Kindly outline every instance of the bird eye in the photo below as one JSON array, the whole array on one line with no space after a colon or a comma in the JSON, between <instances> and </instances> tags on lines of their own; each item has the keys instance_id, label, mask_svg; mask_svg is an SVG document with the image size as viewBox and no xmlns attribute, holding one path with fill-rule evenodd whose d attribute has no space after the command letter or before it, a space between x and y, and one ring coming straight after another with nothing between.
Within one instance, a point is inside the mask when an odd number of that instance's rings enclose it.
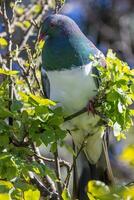
<instances>
[{"instance_id":1,"label":"bird eye","mask_svg":"<svg viewBox=\"0 0 134 200\"><path fill-rule=\"evenodd\" d=\"M53 27L56 25L53 23L51 23L50 26Z\"/></svg>"}]
</instances>

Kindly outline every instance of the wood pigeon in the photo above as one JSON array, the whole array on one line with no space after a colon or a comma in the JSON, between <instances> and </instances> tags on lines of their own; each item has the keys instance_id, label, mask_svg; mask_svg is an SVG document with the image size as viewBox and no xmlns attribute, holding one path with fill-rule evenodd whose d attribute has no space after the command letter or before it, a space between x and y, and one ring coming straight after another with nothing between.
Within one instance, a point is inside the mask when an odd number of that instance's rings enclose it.
<instances>
[{"instance_id":1,"label":"wood pigeon","mask_svg":"<svg viewBox=\"0 0 134 200\"><path fill-rule=\"evenodd\" d=\"M104 64L104 56L93 44L81 31L76 23L70 18L66 16L58 14L54 14L49 16L45 19L41 29L40 35L40 39L46 38L45 40L45 44L42 51L42 65L41 70L43 89L46 97L60 103L63 109L64 115L65 117L70 115L80 110L91 102L96 95L98 87L98 83L96 78L92 76L93 72L98 74L92 65L92 62L89 58L91 54L98 57ZM84 139L88 135L87 141L85 146L83 150L89 163L96 164L99 159L102 152L102 136L105 129L100 125L100 117L96 115L91 112L86 112L66 122L61 127L70 131L72 135L73 140L75 144L78 149L80 148Z\"/></svg>"}]
</instances>

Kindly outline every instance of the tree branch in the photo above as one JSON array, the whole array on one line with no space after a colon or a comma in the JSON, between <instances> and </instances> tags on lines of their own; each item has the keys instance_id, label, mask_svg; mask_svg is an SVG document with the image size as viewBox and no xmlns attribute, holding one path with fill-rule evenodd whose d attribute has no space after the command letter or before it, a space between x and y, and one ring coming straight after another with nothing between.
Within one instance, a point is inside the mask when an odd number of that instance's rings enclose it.
<instances>
[{"instance_id":1,"label":"tree branch","mask_svg":"<svg viewBox=\"0 0 134 200\"><path fill-rule=\"evenodd\" d=\"M75 118L80 115L85 113L88 112L87 107L85 107L83 108L77 112L74 113L64 118L64 122L71 120L74 118ZM99 117L105 121L103 122L107 122L107 121L104 115L100 113L97 111L95 111L95 114L99 116L101 116Z\"/></svg>"},{"instance_id":2,"label":"tree branch","mask_svg":"<svg viewBox=\"0 0 134 200\"><path fill-rule=\"evenodd\" d=\"M10 70L12 70L12 54L11 56L12 50L12 31L10 21L7 15L6 1L2 1L1 6L2 10L3 20L5 24L6 34L7 32L8 46L7 62L7 68ZM13 83L11 78L9 75L9 110L11 110L11 107L13 99ZM9 125L12 125L13 121L13 120L10 116L9 118Z\"/></svg>"},{"instance_id":3,"label":"tree branch","mask_svg":"<svg viewBox=\"0 0 134 200\"><path fill-rule=\"evenodd\" d=\"M45 177L45 179L47 183L47 185L49 185L51 189L51 191L48 190L50 194L51 195L55 196L56 194L57 198L55 199L59 199L58 196L56 189L55 184L47 174ZM45 165L44 161L41 159L40 158L40 153L38 148L32 143L31 146L34 153L34 155L37 155L33 157L35 158L34 159L39 163L41 163ZM41 184L45 186L43 183ZM38 158L37 156L38 154Z\"/></svg>"},{"instance_id":4,"label":"tree branch","mask_svg":"<svg viewBox=\"0 0 134 200\"><path fill-rule=\"evenodd\" d=\"M115 184L115 181L114 176L112 170L111 164L109 159L108 150L106 136L107 133L108 135L110 130L109 127L107 127L107 132L104 134L102 144L103 144L103 148L106 162L108 175L109 181L113 184Z\"/></svg>"},{"instance_id":5,"label":"tree branch","mask_svg":"<svg viewBox=\"0 0 134 200\"><path fill-rule=\"evenodd\" d=\"M60 159L59 159L60 167L66 167L68 172L68 169L69 171L71 166L69 165L71 164L64 160ZM43 157L36 154L33 155L40 159L44 161L44 162L48 162L53 163L55 162L55 159Z\"/></svg>"},{"instance_id":6,"label":"tree branch","mask_svg":"<svg viewBox=\"0 0 134 200\"><path fill-rule=\"evenodd\" d=\"M55 13L58 13L62 6L62 0L55 0Z\"/></svg>"},{"instance_id":7,"label":"tree branch","mask_svg":"<svg viewBox=\"0 0 134 200\"><path fill-rule=\"evenodd\" d=\"M37 176L36 178L33 173L30 172L29 175L30 175L31 183L36 185L39 190L40 191L42 196L44 197L48 197L52 200L56 200L60 199L58 198L58 194L55 192L48 191L50 190L48 189L47 188L38 178L37 180Z\"/></svg>"}]
</instances>

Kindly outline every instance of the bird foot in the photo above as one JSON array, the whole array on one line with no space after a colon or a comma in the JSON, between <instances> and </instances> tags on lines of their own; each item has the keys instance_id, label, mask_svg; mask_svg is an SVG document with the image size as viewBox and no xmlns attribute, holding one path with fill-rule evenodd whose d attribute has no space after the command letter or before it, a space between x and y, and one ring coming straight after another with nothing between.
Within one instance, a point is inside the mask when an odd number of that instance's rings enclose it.
<instances>
[{"instance_id":1,"label":"bird foot","mask_svg":"<svg viewBox=\"0 0 134 200\"><path fill-rule=\"evenodd\" d=\"M96 113L94 105L94 99L92 99L90 100L89 101L87 105L87 109L88 113L88 116L90 111L93 115L94 117Z\"/></svg>"}]
</instances>

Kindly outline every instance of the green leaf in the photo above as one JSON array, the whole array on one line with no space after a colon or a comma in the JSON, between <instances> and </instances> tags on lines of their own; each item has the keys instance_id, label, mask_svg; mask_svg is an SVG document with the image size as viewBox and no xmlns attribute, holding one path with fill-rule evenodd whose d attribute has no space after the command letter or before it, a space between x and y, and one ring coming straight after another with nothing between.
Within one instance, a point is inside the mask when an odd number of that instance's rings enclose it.
<instances>
[{"instance_id":1,"label":"green leaf","mask_svg":"<svg viewBox=\"0 0 134 200\"><path fill-rule=\"evenodd\" d=\"M133 83L130 87L132 92L134 93L134 85Z\"/></svg>"},{"instance_id":2,"label":"green leaf","mask_svg":"<svg viewBox=\"0 0 134 200\"><path fill-rule=\"evenodd\" d=\"M63 200L71 200L70 194L69 193L67 189L65 188L62 193L62 196Z\"/></svg>"},{"instance_id":3,"label":"green leaf","mask_svg":"<svg viewBox=\"0 0 134 200\"><path fill-rule=\"evenodd\" d=\"M9 191L13 188L13 184L11 182L7 181L5 181L1 180L0 183L0 194L3 193L3 194L8 193L9 193Z\"/></svg>"},{"instance_id":4,"label":"green leaf","mask_svg":"<svg viewBox=\"0 0 134 200\"><path fill-rule=\"evenodd\" d=\"M107 95L107 101L111 101L112 102L118 100L119 95L118 94L115 90L110 91Z\"/></svg>"},{"instance_id":5,"label":"green leaf","mask_svg":"<svg viewBox=\"0 0 134 200\"><path fill-rule=\"evenodd\" d=\"M30 97L26 94L22 92L18 92L19 95L24 102L28 102L29 98Z\"/></svg>"},{"instance_id":6,"label":"green leaf","mask_svg":"<svg viewBox=\"0 0 134 200\"><path fill-rule=\"evenodd\" d=\"M36 4L35 6L34 4L33 11L33 12L38 14L41 10L42 8L40 4Z\"/></svg>"},{"instance_id":7,"label":"green leaf","mask_svg":"<svg viewBox=\"0 0 134 200\"><path fill-rule=\"evenodd\" d=\"M10 195L11 194L7 194L3 193L4 194L0 194L0 200L11 200Z\"/></svg>"},{"instance_id":8,"label":"green leaf","mask_svg":"<svg viewBox=\"0 0 134 200\"><path fill-rule=\"evenodd\" d=\"M12 117L13 115L8 109L0 107L0 118L3 119L7 118L8 117Z\"/></svg>"},{"instance_id":9,"label":"green leaf","mask_svg":"<svg viewBox=\"0 0 134 200\"><path fill-rule=\"evenodd\" d=\"M14 8L16 13L21 16L22 15L24 14L24 8L20 6L15 6Z\"/></svg>"},{"instance_id":10,"label":"green leaf","mask_svg":"<svg viewBox=\"0 0 134 200\"><path fill-rule=\"evenodd\" d=\"M49 130L45 131L42 135L41 133L40 138L45 145L48 146L46 145L50 144L55 141L55 135L53 130Z\"/></svg>"},{"instance_id":11,"label":"green leaf","mask_svg":"<svg viewBox=\"0 0 134 200\"><path fill-rule=\"evenodd\" d=\"M45 174L51 177L52 179L52 180L56 181L57 179L57 177L54 170L50 168L49 169L46 165L45 167Z\"/></svg>"},{"instance_id":12,"label":"green leaf","mask_svg":"<svg viewBox=\"0 0 134 200\"><path fill-rule=\"evenodd\" d=\"M11 106L11 110L14 111L19 111L23 106L22 102L17 100L14 100Z\"/></svg>"},{"instance_id":13,"label":"green leaf","mask_svg":"<svg viewBox=\"0 0 134 200\"><path fill-rule=\"evenodd\" d=\"M57 104L49 99L45 99L40 96L36 96L32 94L31 94L28 96L40 105L50 106L54 106Z\"/></svg>"},{"instance_id":14,"label":"green leaf","mask_svg":"<svg viewBox=\"0 0 134 200\"><path fill-rule=\"evenodd\" d=\"M38 48L41 49L42 49L45 43L45 41L44 40L40 40L38 44Z\"/></svg>"},{"instance_id":15,"label":"green leaf","mask_svg":"<svg viewBox=\"0 0 134 200\"><path fill-rule=\"evenodd\" d=\"M122 191L123 196L122 194L123 198L121 198L127 200L128 199L132 199L133 200L134 198L134 185L127 187Z\"/></svg>"},{"instance_id":16,"label":"green leaf","mask_svg":"<svg viewBox=\"0 0 134 200\"><path fill-rule=\"evenodd\" d=\"M11 75L15 75L19 73L18 71L12 70L5 70L1 68L0 69L0 74Z\"/></svg>"},{"instance_id":17,"label":"green leaf","mask_svg":"<svg viewBox=\"0 0 134 200\"><path fill-rule=\"evenodd\" d=\"M18 168L16 167L18 167L16 163L15 158L7 153L1 153L0 160L2 161L0 167L0 177L3 179L11 180L12 179L19 174Z\"/></svg>"},{"instance_id":18,"label":"green leaf","mask_svg":"<svg viewBox=\"0 0 134 200\"><path fill-rule=\"evenodd\" d=\"M23 22L24 27L28 29L28 27L29 29L31 25L30 21L26 20Z\"/></svg>"},{"instance_id":19,"label":"green leaf","mask_svg":"<svg viewBox=\"0 0 134 200\"><path fill-rule=\"evenodd\" d=\"M56 129L55 132L55 137L56 141L61 140L63 140L66 136L66 131L64 131L60 129Z\"/></svg>"},{"instance_id":20,"label":"green leaf","mask_svg":"<svg viewBox=\"0 0 134 200\"><path fill-rule=\"evenodd\" d=\"M102 182L98 181L96 181L92 180L94 181L89 181L88 183L87 190L87 194L90 199L91 199L92 196L92 199L99 199L108 200L107 197L107 196L110 192L110 191L109 187Z\"/></svg>"},{"instance_id":21,"label":"green leaf","mask_svg":"<svg viewBox=\"0 0 134 200\"><path fill-rule=\"evenodd\" d=\"M0 47L3 48L7 46L8 44L7 40L5 38L1 37L0 38Z\"/></svg>"},{"instance_id":22,"label":"green leaf","mask_svg":"<svg viewBox=\"0 0 134 200\"><path fill-rule=\"evenodd\" d=\"M132 125L132 115L133 115L131 110L128 106L132 104L134 99L134 87L133 70L131 70L127 64L116 57L116 54L111 51L113 50L109 50L106 57L106 68L102 67L97 58L92 58L94 64L98 70L99 72L100 83L99 87L98 92L95 99L95 109L102 115L103 112L103 116L104 126L109 125L114 129L114 136L118 139L116 140L124 139L126 138L126 134L128 130ZM117 128L117 123L118 125L118 131ZM98 65L97 63L98 60Z\"/></svg>"},{"instance_id":23,"label":"green leaf","mask_svg":"<svg viewBox=\"0 0 134 200\"><path fill-rule=\"evenodd\" d=\"M40 194L39 190L36 190L34 191L30 189L29 190L24 192L24 199L27 200L40 200Z\"/></svg>"},{"instance_id":24,"label":"green leaf","mask_svg":"<svg viewBox=\"0 0 134 200\"><path fill-rule=\"evenodd\" d=\"M57 144L58 143L54 142L51 144L51 149L49 150L53 153L55 153L57 149Z\"/></svg>"},{"instance_id":25,"label":"green leaf","mask_svg":"<svg viewBox=\"0 0 134 200\"><path fill-rule=\"evenodd\" d=\"M128 147L124 148L122 152L119 157L119 159L123 161L124 162L130 163L128 164L134 166L134 145L129 145Z\"/></svg>"},{"instance_id":26,"label":"green leaf","mask_svg":"<svg viewBox=\"0 0 134 200\"><path fill-rule=\"evenodd\" d=\"M0 146L4 146L5 147L9 145L9 137L8 136L3 134L2 136L0 133Z\"/></svg>"}]
</instances>

